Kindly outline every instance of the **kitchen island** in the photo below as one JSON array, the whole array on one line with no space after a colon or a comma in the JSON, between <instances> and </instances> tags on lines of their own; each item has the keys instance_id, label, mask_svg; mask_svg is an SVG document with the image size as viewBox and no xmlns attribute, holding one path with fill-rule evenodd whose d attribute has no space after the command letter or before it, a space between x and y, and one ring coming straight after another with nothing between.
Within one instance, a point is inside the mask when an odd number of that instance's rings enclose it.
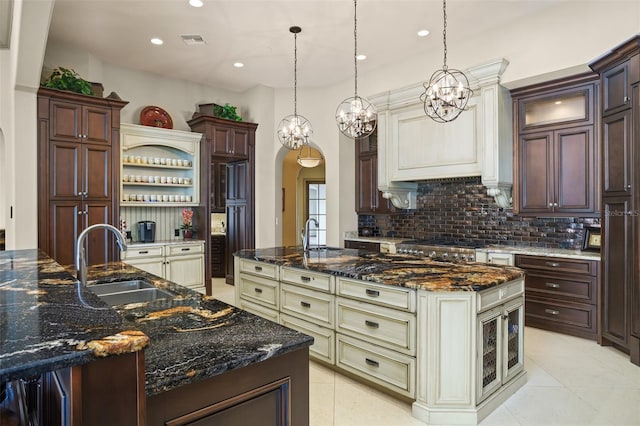
<instances>
[{"instance_id":1,"label":"kitchen island","mask_svg":"<svg viewBox=\"0 0 640 426\"><path fill-rule=\"evenodd\" d=\"M21 379L33 379L56 371L56 377L48 380L58 387L71 391L66 396L68 424L164 424L167 420L179 424L200 419L231 421L262 410L274 416L289 416L294 424L308 424L308 347L313 340L308 336L281 326L123 263L115 262L90 268L88 286L81 286L68 271L37 249L0 252L0 383ZM134 279L145 280L173 295L169 298L110 307L91 291L91 286L98 282L124 281ZM114 403L123 399L129 401L124 418L109 418L106 413L114 411ZM121 363L104 369L104 362L117 362L129 356L134 356L124 371ZM127 388L120 387L117 378L124 378ZM83 401L97 395L102 398L98 401ZM251 408L243 410L234 409L240 404ZM81 380L81 387L74 387L75 380ZM64 412L58 404L56 413Z\"/></svg>"},{"instance_id":2,"label":"kitchen island","mask_svg":"<svg viewBox=\"0 0 640 426\"><path fill-rule=\"evenodd\" d=\"M477 424L525 383L523 325L524 272L518 268L469 262L459 262L354 249L316 248L305 252L299 247L275 247L255 250L242 250L235 253L235 293L237 306L313 336L315 341L309 352L312 358L413 404L413 416L428 423L447 424Z\"/></svg>"}]
</instances>

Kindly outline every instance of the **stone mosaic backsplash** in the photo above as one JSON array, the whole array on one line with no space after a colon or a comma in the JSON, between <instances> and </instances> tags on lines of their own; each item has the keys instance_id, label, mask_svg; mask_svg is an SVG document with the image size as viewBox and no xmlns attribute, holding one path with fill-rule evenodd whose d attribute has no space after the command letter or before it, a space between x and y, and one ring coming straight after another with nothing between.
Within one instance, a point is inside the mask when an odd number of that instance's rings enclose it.
<instances>
[{"instance_id":1,"label":"stone mosaic backsplash","mask_svg":"<svg viewBox=\"0 0 640 426\"><path fill-rule=\"evenodd\" d=\"M544 218L526 217L515 215L512 210L499 208L493 198L486 194L486 188L482 185L479 177L419 182L417 198L417 208L413 210L401 210L394 214L382 215L359 215L358 227L373 227L373 236L393 237L412 239L425 239L438 238L460 240L472 240L487 244L574 249L581 249L585 226L599 225L599 218L564 217L560 218Z\"/></svg>"}]
</instances>

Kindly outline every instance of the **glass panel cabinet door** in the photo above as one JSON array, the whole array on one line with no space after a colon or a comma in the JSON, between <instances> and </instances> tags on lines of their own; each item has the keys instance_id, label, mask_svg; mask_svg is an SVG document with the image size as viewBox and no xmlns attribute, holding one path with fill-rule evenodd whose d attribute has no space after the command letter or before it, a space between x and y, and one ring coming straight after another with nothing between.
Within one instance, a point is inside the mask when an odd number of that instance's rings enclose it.
<instances>
[{"instance_id":1,"label":"glass panel cabinet door","mask_svg":"<svg viewBox=\"0 0 640 426\"><path fill-rule=\"evenodd\" d=\"M543 128L547 126L566 125L579 125L592 123L593 117L593 84L574 87L564 90L555 90L551 92L522 98L518 100L519 130L524 131Z\"/></svg>"},{"instance_id":2,"label":"glass panel cabinet door","mask_svg":"<svg viewBox=\"0 0 640 426\"><path fill-rule=\"evenodd\" d=\"M478 402L480 402L501 386L502 363L503 359L500 348L502 333L502 309L494 309L481 314L478 319L478 378L477 382Z\"/></svg>"},{"instance_id":3,"label":"glass panel cabinet door","mask_svg":"<svg viewBox=\"0 0 640 426\"><path fill-rule=\"evenodd\" d=\"M523 338L524 328L524 315L523 302L522 298L519 298L505 305L505 309L503 315L503 351L504 356L503 365L502 382L505 383L510 380L513 376L523 370L524 366Z\"/></svg>"}]
</instances>

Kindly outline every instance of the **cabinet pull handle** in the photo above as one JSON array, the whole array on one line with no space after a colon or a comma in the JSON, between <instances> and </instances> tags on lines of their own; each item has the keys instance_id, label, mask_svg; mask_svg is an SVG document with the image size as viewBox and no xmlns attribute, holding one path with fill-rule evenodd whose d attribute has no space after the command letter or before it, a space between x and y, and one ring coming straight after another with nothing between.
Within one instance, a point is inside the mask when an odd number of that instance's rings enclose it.
<instances>
[{"instance_id":1,"label":"cabinet pull handle","mask_svg":"<svg viewBox=\"0 0 640 426\"><path fill-rule=\"evenodd\" d=\"M257 293L261 294L263 291L262 289L258 288L254 288L254 291Z\"/></svg>"},{"instance_id":2,"label":"cabinet pull handle","mask_svg":"<svg viewBox=\"0 0 640 426\"><path fill-rule=\"evenodd\" d=\"M307 302L301 301L300 303L302 307L309 308L311 307L311 304Z\"/></svg>"},{"instance_id":3,"label":"cabinet pull handle","mask_svg":"<svg viewBox=\"0 0 640 426\"><path fill-rule=\"evenodd\" d=\"M369 365L375 367L379 367L379 362L376 361L368 358L365 358L365 362Z\"/></svg>"},{"instance_id":4,"label":"cabinet pull handle","mask_svg":"<svg viewBox=\"0 0 640 426\"><path fill-rule=\"evenodd\" d=\"M376 290L366 289L366 293L368 296L377 297L380 295L379 291Z\"/></svg>"},{"instance_id":5,"label":"cabinet pull handle","mask_svg":"<svg viewBox=\"0 0 640 426\"><path fill-rule=\"evenodd\" d=\"M545 262L547 266L553 267L557 267L560 266L560 263L556 262Z\"/></svg>"},{"instance_id":6,"label":"cabinet pull handle","mask_svg":"<svg viewBox=\"0 0 640 426\"><path fill-rule=\"evenodd\" d=\"M559 288L560 286L559 284L551 282L547 282L546 281L545 286L552 288Z\"/></svg>"},{"instance_id":7,"label":"cabinet pull handle","mask_svg":"<svg viewBox=\"0 0 640 426\"><path fill-rule=\"evenodd\" d=\"M185 251L189 251L192 249L188 248L182 248L182 249L180 250L184 252Z\"/></svg>"},{"instance_id":8,"label":"cabinet pull handle","mask_svg":"<svg viewBox=\"0 0 640 426\"><path fill-rule=\"evenodd\" d=\"M260 266L254 266L255 271L260 272L261 272L263 268Z\"/></svg>"},{"instance_id":9,"label":"cabinet pull handle","mask_svg":"<svg viewBox=\"0 0 640 426\"><path fill-rule=\"evenodd\" d=\"M379 328L379 324L378 323L367 320L365 320L365 325L372 328Z\"/></svg>"},{"instance_id":10,"label":"cabinet pull handle","mask_svg":"<svg viewBox=\"0 0 640 426\"><path fill-rule=\"evenodd\" d=\"M559 313L559 311L550 309L545 309L545 313L547 313L553 315L558 315Z\"/></svg>"},{"instance_id":11,"label":"cabinet pull handle","mask_svg":"<svg viewBox=\"0 0 640 426\"><path fill-rule=\"evenodd\" d=\"M306 276L300 276L300 279L303 281L307 282L311 281L311 278Z\"/></svg>"},{"instance_id":12,"label":"cabinet pull handle","mask_svg":"<svg viewBox=\"0 0 640 426\"><path fill-rule=\"evenodd\" d=\"M146 254L150 253L146 250L142 250L144 251L140 251L137 253L142 254Z\"/></svg>"}]
</instances>

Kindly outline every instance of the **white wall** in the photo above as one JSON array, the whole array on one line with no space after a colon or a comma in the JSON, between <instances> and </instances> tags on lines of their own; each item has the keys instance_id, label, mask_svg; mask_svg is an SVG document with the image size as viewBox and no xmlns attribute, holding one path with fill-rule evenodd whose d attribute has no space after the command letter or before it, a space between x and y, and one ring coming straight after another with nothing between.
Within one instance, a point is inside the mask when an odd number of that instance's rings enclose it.
<instances>
[{"instance_id":1,"label":"white wall","mask_svg":"<svg viewBox=\"0 0 640 426\"><path fill-rule=\"evenodd\" d=\"M284 152L275 135L275 129L281 118L292 113L292 91L258 87L241 94L111 66L90 55L66 47L53 45L47 48L46 65L52 67L61 65L75 68L87 80L103 82L106 94L115 90L121 98L130 102L123 111L122 122L137 123L140 109L147 105L158 105L171 114L176 129L188 130L186 122L199 102L233 103L240 106L242 114L259 123L256 143L256 242L259 247L279 244L282 231L275 221L279 215L282 161ZM468 40L457 41L452 27L448 41L448 63L451 67L464 69L496 58L506 58L510 63L503 77L503 84L513 88L534 81L540 76L563 74L586 68L587 63L638 32L640 28L640 1L606 1L578 2L567 1L511 24ZM344 83L326 88L298 89L298 112L310 119L315 131L315 144L325 157L329 212L327 244L340 245L343 231L356 229L357 219L354 210L354 142L339 135L334 120L335 109L341 100L352 95L353 76L345 76ZM16 101L6 99L13 89L1 73L0 87L0 127L5 135L5 157L10 164L17 155L29 166L8 172L11 181L10 192L20 181L19 207L22 212L19 239L24 241L23 246L34 246L37 229L34 174L35 160L35 95L23 90ZM372 95L427 80L434 70L442 65L442 50L437 48L431 55L416 58L368 72L359 71L359 91L362 96ZM14 31L20 31L21 37L45 41L48 21L42 23L42 18L50 15L52 2L29 0L32 10L38 3L43 10L22 28L14 24ZM29 72L40 72L42 56L37 44L29 47L20 46L20 55L34 59ZM15 12L19 14L21 1L17 0ZM37 85L30 83L22 85L34 90ZM21 118L6 120L14 112ZM3 62L0 72L5 73L7 67ZM24 151L19 154L11 151L15 148ZM433 31L433 37L439 37L439 31ZM5 198L15 202L13 194ZM10 230L15 223L6 226ZM12 237L9 232L8 245Z\"/></svg>"},{"instance_id":2,"label":"white wall","mask_svg":"<svg viewBox=\"0 0 640 426\"><path fill-rule=\"evenodd\" d=\"M4 199L2 215L6 230L6 249L24 249L37 247L37 145L36 92L39 85L40 73L53 6L53 2L49 0L16 0L14 4L11 43L9 51L3 51L0 58L0 127L4 135L3 154L4 163L0 196ZM13 218L8 214L13 207Z\"/></svg>"}]
</instances>

